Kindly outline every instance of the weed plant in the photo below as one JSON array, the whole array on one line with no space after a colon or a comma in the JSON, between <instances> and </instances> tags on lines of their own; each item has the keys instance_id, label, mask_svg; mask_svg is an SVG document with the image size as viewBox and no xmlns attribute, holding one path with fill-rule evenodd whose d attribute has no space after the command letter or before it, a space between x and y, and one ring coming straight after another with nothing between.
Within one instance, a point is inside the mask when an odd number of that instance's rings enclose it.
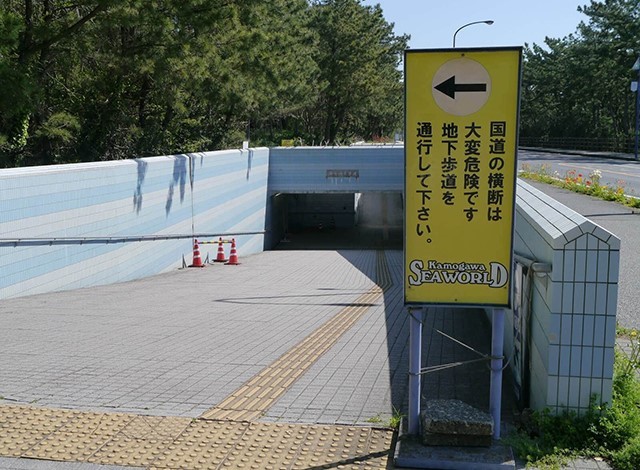
<instances>
[{"instance_id":1,"label":"weed plant","mask_svg":"<svg viewBox=\"0 0 640 470\"><path fill-rule=\"evenodd\" d=\"M581 415L569 412L553 415L548 409L541 412L524 413L517 432L504 439L524 461L541 469L559 469L574 457L599 457L608 460L615 470L640 470L640 383L638 379L640 347L638 332L632 329L623 339L624 347L617 347L614 365L613 392L611 402L600 407L593 396L589 410Z\"/></svg>"},{"instance_id":2,"label":"weed plant","mask_svg":"<svg viewBox=\"0 0 640 470\"><path fill-rule=\"evenodd\" d=\"M398 430L401 422L404 416L397 408L393 407L393 413L391 417L387 420L383 420L380 414L366 420L367 422L380 425L389 428L393 429Z\"/></svg>"}]
</instances>

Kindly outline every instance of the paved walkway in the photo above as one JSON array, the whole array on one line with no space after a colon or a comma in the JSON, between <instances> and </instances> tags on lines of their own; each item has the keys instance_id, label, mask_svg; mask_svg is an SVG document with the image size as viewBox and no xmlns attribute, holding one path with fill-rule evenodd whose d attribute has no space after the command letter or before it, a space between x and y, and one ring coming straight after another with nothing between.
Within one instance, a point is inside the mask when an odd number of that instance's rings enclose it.
<instances>
[{"instance_id":1,"label":"paved walkway","mask_svg":"<svg viewBox=\"0 0 640 470\"><path fill-rule=\"evenodd\" d=\"M150 468L331 468L388 468L394 431L384 425L406 408L408 322L402 304L402 252L390 250L270 251L242 259L239 266L210 265L203 269L185 269L129 283L6 300L0 306L0 397L0 468L63 468L45 466L65 461L65 468L99 468L96 464ZM425 317L425 365L469 358L469 351L446 341L434 331L439 328L488 352L489 340L487 322L481 311L434 309ZM487 409L489 373L484 365L473 365L429 375L425 380L424 398L459 398ZM506 400L505 416L509 416L510 401Z\"/></svg>"}]
</instances>

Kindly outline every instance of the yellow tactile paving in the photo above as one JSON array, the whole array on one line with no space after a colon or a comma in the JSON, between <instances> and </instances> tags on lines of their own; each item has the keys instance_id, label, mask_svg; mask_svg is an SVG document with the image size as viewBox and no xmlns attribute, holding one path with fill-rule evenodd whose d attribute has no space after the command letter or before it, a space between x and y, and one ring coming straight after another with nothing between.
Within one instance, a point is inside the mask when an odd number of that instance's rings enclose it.
<instances>
[{"instance_id":1,"label":"yellow tactile paving","mask_svg":"<svg viewBox=\"0 0 640 470\"><path fill-rule=\"evenodd\" d=\"M143 466L147 466L163 455L168 448L187 428L191 424L192 420L188 418L164 417L134 416L118 434L111 439L87 460L92 463Z\"/></svg>"},{"instance_id":2,"label":"yellow tactile paving","mask_svg":"<svg viewBox=\"0 0 640 470\"><path fill-rule=\"evenodd\" d=\"M154 462L153 467L160 468L208 469L217 467L232 453L250 425L246 423L221 421L207 421L199 420L193 422L185 432L169 446L161 456Z\"/></svg>"},{"instance_id":3,"label":"yellow tactile paving","mask_svg":"<svg viewBox=\"0 0 640 470\"><path fill-rule=\"evenodd\" d=\"M273 469L332 468L382 469L387 467L393 434L391 430L364 427L222 421L167 417L152 417L112 413L97 413L14 406L0 406L0 456L140 467L168 470L181 469L214 469L221 468ZM51 418L53 425L42 426L42 417Z\"/></svg>"},{"instance_id":4,"label":"yellow tactile paving","mask_svg":"<svg viewBox=\"0 0 640 470\"><path fill-rule=\"evenodd\" d=\"M145 416L121 413L100 413L52 409L21 405L0 405L0 456L132 466L166 470L243 468L252 469L300 469L317 468L382 469L387 467L393 435L391 430L365 427L327 426L254 422L373 305L392 284L384 253L379 252L377 259L378 284L365 293L272 364L266 368L213 409L204 414L205 419Z\"/></svg>"},{"instance_id":5,"label":"yellow tactile paving","mask_svg":"<svg viewBox=\"0 0 640 470\"><path fill-rule=\"evenodd\" d=\"M190 418L172 417L144 416L137 416L132 420L122 430L121 434L131 439L158 440L171 440L176 439L185 431L192 421Z\"/></svg>"},{"instance_id":6,"label":"yellow tactile paving","mask_svg":"<svg viewBox=\"0 0 640 470\"><path fill-rule=\"evenodd\" d=\"M322 356L327 350L331 348L344 333L373 305L378 301L382 294L382 290L377 285L354 301L354 306L348 306L272 364L267 367L211 410L204 413L202 417L206 419L226 419L235 421L246 420L255 420L260 416L280 397L290 388L292 384Z\"/></svg>"},{"instance_id":7,"label":"yellow tactile paving","mask_svg":"<svg viewBox=\"0 0 640 470\"><path fill-rule=\"evenodd\" d=\"M6 413L2 420L1 428L23 429L37 431L47 434L66 423L77 415L76 412L68 410L60 410L40 408L16 407L15 411Z\"/></svg>"},{"instance_id":8,"label":"yellow tactile paving","mask_svg":"<svg viewBox=\"0 0 640 470\"><path fill-rule=\"evenodd\" d=\"M21 429L9 430L7 428L1 431L0 440L0 455L11 457L20 457L31 448L47 436L47 433L36 430L27 430Z\"/></svg>"},{"instance_id":9,"label":"yellow tactile paving","mask_svg":"<svg viewBox=\"0 0 640 470\"><path fill-rule=\"evenodd\" d=\"M60 432L79 433L85 433L87 432L96 434L113 436L117 434L135 419L132 415L117 413L101 413L85 412L87 413L74 412L74 415L63 425L59 429Z\"/></svg>"},{"instance_id":10,"label":"yellow tactile paving","mask_svg":"<svg viewBox=\"0 0 640 470\"><path fill-rule=\"evenodd\" d=\"M164 440L152 439L137 439L124 436L115 436L86 460L89 462L98 464L146 467L151 465L162 456L173 442L171 439Z\"/></svg>"},{"instance_id":11,"label":"yellow tactile paving","mask_svg":"<svg viewBox=\"0 0 640 470\"><path fill-rule=\"evenodd\" d=\"M311 334L250 380L216 406L201 415L206 419L223 419L236 421L257 419L282 396L303 373L307 370L329 349L337 342L339 338L355 324L370 307L378 302L384 291L393 284L384 253L379 251L376 258L376 275L379 283L362 295Z\"/></svg>"},{"instance_id":12,"label":"yellow tactile paving","mask_svg":"<svg viewBox=\"0 0 640 470\"><path fill-rule=\"evenodd\" d=\"M392 277L387 263L386 258L384 251L376 251L376 270L377 284L382 290L386 290L393 285Z\"/></svg>"},{"instance_id":13,"label":"yellow tactile paving","mask_svg":"<svg viewBox=\"0 0 640 470\"><path fill-rule=\"evenodd\" d=\"M78 432L65 432L57 431L50 434L45 438L30 449L22 454L22 456L31 458L64 461L83 461L87 459L91 456L114 436L107 434L84 433Z\"/></svg>"}]
</instances>

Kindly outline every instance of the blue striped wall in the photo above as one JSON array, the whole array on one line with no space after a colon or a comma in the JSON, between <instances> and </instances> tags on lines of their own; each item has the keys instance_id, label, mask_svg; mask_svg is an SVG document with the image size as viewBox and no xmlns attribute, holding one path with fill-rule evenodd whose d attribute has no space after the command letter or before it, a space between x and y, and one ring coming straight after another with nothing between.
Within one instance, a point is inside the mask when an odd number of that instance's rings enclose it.
<instances>
[{"instance_id":1,"label":"blue striped wall","mask_svg":"<svg viewBox=\"0 0 640 470\"><path fill-rule=\"evenodd\" d=\"M352 147L279 147L270 149L269 189L270 193L309 193L318 192L322 193L333 192L402 192L404 188L404 148L400 146L354 146ZM327 178L327 170L358 170L359 178Z\"/></svg>"},{"instance_id":2,"label":"blue striped wall","mask_svg":"<svg viewBox=\"0 0 640 470\"><path fill-rule=\"evenodd\" d=\"M67 244L47 246L31 246L19 243L13 246L0 246L0 298L5 298L126 281L155 274L180 267L184 256L191 263L192 242L188 235L195 233L261 232L265 227L269 149L262 148L190 154L117 161L0 170L0 239L79 237L113 237L167 235L186 235L185 239L107 244ZM263 251L264 235L236 236L240 256ZM203 258L209 248L215 253L213 244L201 248Z\"/></svg>"}]
</instances>

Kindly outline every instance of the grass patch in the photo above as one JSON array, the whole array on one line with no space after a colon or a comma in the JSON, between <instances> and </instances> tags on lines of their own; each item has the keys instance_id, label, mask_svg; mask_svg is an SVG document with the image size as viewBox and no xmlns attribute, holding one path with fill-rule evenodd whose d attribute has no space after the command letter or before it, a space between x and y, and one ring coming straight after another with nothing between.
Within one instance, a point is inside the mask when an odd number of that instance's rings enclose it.
<instances>
[{"instance_id":1,"label":"grass patch","mask_svg":"<svg viewBox=\"0 0 640 470\"><path fill-rule=\"evenodd\" d=\"M568 171L563 177L557 172L551 172L550 166L543 164L535 167L524 162L518 175L523 178L544 183L549 184L576 192L596 197L608 201L614 201L635 208L640 208L640 198L632 196L626 195L624 189L625 183L621 180L618 181L615 186L600 184L601 172L598 170L594 170L588 175L584 175L573 170Z\"/></svg>"},{"instance_id":2,"label":"grass patch","mask_svg":"<svg viewBox=\"0 0 640 470\"><path fill-rule=\"evenodd\" d=\"M394 407L393 410L393 414L391 418L389 419L388 424L389 427L397 430L400 426L402 419L404 416L399 410Z\"/></svg>"},{"instance_id":3,"label":"grass patch","mask_svg":"<svg viewBox=\"0 0 640 470\"><path fill-rule=\"evenodd\" d=\"M379 425L384 427L391 428L396 430L399 429L402 419L404 416L399 410L394 407L392 416L387 420L383 420L379 414L366 420L366 422Z\"/></svg>"},{"instance_id":4,"label":"grass patch","mask_svg":"<svg viewBox=\"0 0 640 470\"><path fill-rule=\"evenodd\" d=\"M367 419L366 421L367 423L378 424L382 425L383 421L383 420L379 414L375 416Z\"/></svg>"},{"instance_id":5,"label":"grass patch","mask_svg":"<svg viewBox=\"0 0 640 470\"><path fill-rule=\"evenodd\" d=\"M638 381L640 344L638 332L634 330L625 330L626 344L623 348L617 348L614 366L613 391L611 403L603 406L596 405L594 396L589 411L582 415L566 412L556 416L548 411L524 413L517 432L505 438L505 442L512 446L517 455L529 464L545 469L559 469L572 458L579 456L604 458L617 470L640 470L640 381Z\"/></svg>"}]
</instances>

